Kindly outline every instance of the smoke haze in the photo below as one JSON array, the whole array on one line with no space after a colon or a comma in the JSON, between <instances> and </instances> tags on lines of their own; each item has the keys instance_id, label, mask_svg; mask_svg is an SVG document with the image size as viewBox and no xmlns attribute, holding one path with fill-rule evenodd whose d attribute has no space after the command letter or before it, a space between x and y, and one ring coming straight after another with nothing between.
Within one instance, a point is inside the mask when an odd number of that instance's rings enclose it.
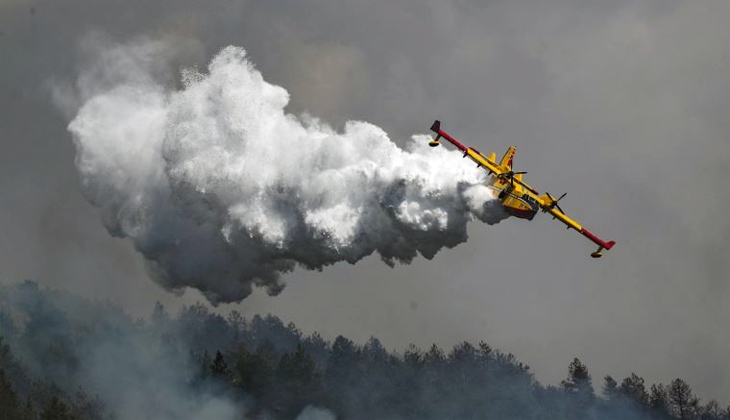
<instances>
[{"instance_id":1,"label":"smoke haze","mask_svg":"<svg viewBox=\"0 0 730 420\"><path fill-rule=\"evenodd\" d=\"M723 420L730 418L730 409L715 401L701 402L684 380L676 379L669 384L649 384L635 373L621 380L592 378L588 367L576 358L568 366L566 378L557 386L545 386L536 381L528 365L482 341L477 344L462 342L443 350L434 344L426 351L410 345L402 353L388 351L375 336L360 345L341 335L330 342L317 333L306 335L294 324L270 315L245 318L237 310L222 316L197 303L171 316L158 301L149 317L134 320L122 310L106 302L93 302L67 292L40 288L37 283L29 281L0 287L0 411L8 419L39 419L32 412L42 412L40 419L47 419L49 411L61 419L182 420L226 419L293 420L376 419L523 419L669 420L682 419ZM64 401L67 408L50 409L52 399Z\"/></svg>"},{"instance_id":2,"label":"smoke haze","mask_svg":"<svg viewBox=\"0 0 730 420\"><path fill-rule=\"evenodd\" d=\"M11 347L19 363L27 369L32 379L54 384L71 395L76 389L88 392L97 398L121 420L148 419L184 419L188 420L219 419L235 419L239 408L226 397L203 389L194 391L190 384L196 373L195 367L190 365L188 350L163 340L172 331L151 331L134 324L133 320L120 309L101 303L93 303L64 292L40 290L36 283L27 282L9 287L0 287L0 317L4 321L0 328L0 334ZM23 381L16 381L15 386L22 394L37 397L40 392L31 386L24 386Z\"/></svg>"},{"instance_id":3,"label":"smoke haze","mask_svg":"<svg viewBox=\"0 0 730 420\"><path fill-rule=\"evenodd\" d=\"M46 404L47 394L73 397L75 392L88 393L81 405L86 411L79 418L88 419L153 420L221 420L246 419L252 397L239 390L225 389L201 374L208 366L201 366L200 357L205 352L230 349L234 352L241 343L236 342L239 336L220 316L208 313L201 305L192 306L171 318L158 303L151 317L134 320L121 309L107 302L93 302L64 291L41 289L37 283L28 281L8 286L0 285L0 369L10 375L15 391L32 401L39 411ZM334 420L334 415L325 408L305 407L296 420ZM10 358L3 346L8 345L14 355ZM255 417L275 419L281 417L273 415ZM205 332L198 328L201 323L207 327Z\"/></svg>"}]
</instances>

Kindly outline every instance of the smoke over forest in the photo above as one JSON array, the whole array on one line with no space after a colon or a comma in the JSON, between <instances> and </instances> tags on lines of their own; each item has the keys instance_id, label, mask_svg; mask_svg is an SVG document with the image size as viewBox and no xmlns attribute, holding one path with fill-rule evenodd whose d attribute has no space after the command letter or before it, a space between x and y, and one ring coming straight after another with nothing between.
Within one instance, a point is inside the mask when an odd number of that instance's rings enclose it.
<instances>
[{"instance_id":1,"label":"smoke over forest","mask_svg":"<svg viewBox=\"0 0 730 420\"><path fill-rule=\"evenodd\" d=\"M285 113L290 96L283 88L267 83L239 47L226 47L214 57L205 73L192 69L182 70L182 89L166 88L159 73L172 47L161 40L134 44L89 46L89 64L80 73L75 89L80 108L69 125L77 150L76 162L86 197L100 208L106 228L115 236L128 237L146 258L157 281L172 291L194 286L213 303L239 301L250 294L253 285L265 287L270 294L277 294L283 287L278 276L298 265L314 270L341 261L354 263L376 251L387 264L408 263L419 254L430 259L443 247L452 247L467 240L466 223L475 218L492 225L507 216L485 185L485 174L471 165L463 165L457 152L427 148L426 136L416 136L404 152L378 126L350 120L340 132L316 118ZM67 105L74 101L57 92L57 102Z\"/></svg>"},{"instance_id":2,"label":"smoke over forest","mask_svg":"<svg viewBox=\"0 0 730 420\"><path fill-rule=\"evenodd\" d=\"M0 287L0 411L3 419L121 419L287 419L310 420L355 419L665 419L730 420L730 407L723 408L715 401L703 402L681 378L666 384L648 384L636 373L622 380L609 377L592 379L588 367L576 358L566 368L566 378L559 384L546 386L536 381L527 365L485 343L460 343L445 351L434 345L427 350L411 346L401 351L388 351L375 336L360 345L341 335L329 341L318 334L305 335L292 323L286 324L276 316L257 316L247 319L234 310L224 317L197 303L171 316L159 302L145 319L134 319L109 303L87 300L66 292L38 287L37 283L28 281Z\"/></svg>"}]
</instances>

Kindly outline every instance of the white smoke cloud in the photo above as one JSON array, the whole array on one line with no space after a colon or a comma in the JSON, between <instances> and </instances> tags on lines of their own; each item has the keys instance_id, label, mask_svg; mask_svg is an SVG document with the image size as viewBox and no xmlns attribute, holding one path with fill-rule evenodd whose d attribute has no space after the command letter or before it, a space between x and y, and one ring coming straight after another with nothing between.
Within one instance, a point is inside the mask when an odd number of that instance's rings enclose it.
<instances>
[{"instance_id":1,"label":"white smoke cloud","mask_svg":"<svg viewBox=\"0 0 730 420\"><path fill-rule=\"evenodd\" d=\"M159 42L106 48L91 67L80 75L76 88L82 105L69 125L77 150L77 164L85 196L101 209L105 225L113 235L130 238L145 257L156 280L171 291L194 286L215 303L241 300L250 294L254 284L275 295L284 287L279 276L299 265L314 270L341 261L354 263L376 251L387 264L408 263L419 254L431 259L442 247L452 247L467 240L466 223L475 218L491 225L507 217L486 186L484 173L461 159L460 153L426 146L428 136L416 135L405 151L392 142L383 130L367 122L349 121L341 132L314 117L290 115L284 112L290 97L284 88L267 83L239 47L226 47L212 59L205 74L192 69L182 71L182 89L170 89L156 79L160 66L153 58L165 47Z\"/></svg>"}]
</instances>

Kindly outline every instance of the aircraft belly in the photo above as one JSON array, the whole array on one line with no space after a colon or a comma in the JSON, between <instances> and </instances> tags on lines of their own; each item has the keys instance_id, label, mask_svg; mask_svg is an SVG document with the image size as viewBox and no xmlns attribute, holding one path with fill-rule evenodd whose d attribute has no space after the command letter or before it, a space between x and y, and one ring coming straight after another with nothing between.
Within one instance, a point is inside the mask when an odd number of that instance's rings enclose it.
<instances>
[{"instance_id":1,"label":"aircraft belly","mask_svg":"<svg viewBox=\"0 0 730 420\"><path fill-rule=\"evenodd\" d=\"M536 212L530 209L521 209L513 207L508 206L504 206L505 210L510 214L515 217L524 219L531 220L535 217Z\"/></svg>"},{"instance_id":2,"label":"aircraft belly","mask_svg":"<svg viewBox=\"0 0 730 420\"><path fill-rule=\"evenodd\" d=\"M500 199L506 211L512 216L528 220L532 220L537 212L538 208L536 206L532 206L527 202L511 193L501 190Z\"/></svg>"}]
</instances>

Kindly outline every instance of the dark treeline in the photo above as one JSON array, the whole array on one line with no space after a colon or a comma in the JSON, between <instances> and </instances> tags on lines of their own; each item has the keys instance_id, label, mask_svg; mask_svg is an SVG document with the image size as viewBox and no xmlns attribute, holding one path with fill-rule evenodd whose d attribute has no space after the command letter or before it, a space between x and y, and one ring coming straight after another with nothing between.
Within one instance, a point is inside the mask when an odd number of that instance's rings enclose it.
<instances>
[{"instance_id":1,"label":"dark treeline","mask_svg":"<svg viewBox=\"0 0 730 420\"><path fill-rule=\"evenodd\" d=\"M0 389L0 419L201 419L205 418L290 419L300 418L389 419L688 419L707 420L730 419L730 407L721 407L716 401L702 402L682 379L650 386L636 373L619 381L609 376L595 385L587 367L577 357L567 366L565 379L558 385L545 386L537 382L527 366L483 342L476 344L462 342L446 352L436 346L424 350L411 346L401 353L387 351L375 337L360 345L340 335L331 342L317 334L305 335L292 323L285 325L277 316L256 316L248 320L235 311L224 317L199 304L184 308L173 317L158 303L148 320L133 320L120 309L107 303L89 301L64 292L42 289L34 282L26 282L0 288ZM302 411L311 406L328 408L304 415Z\"/></svg>"}]
</instances>

